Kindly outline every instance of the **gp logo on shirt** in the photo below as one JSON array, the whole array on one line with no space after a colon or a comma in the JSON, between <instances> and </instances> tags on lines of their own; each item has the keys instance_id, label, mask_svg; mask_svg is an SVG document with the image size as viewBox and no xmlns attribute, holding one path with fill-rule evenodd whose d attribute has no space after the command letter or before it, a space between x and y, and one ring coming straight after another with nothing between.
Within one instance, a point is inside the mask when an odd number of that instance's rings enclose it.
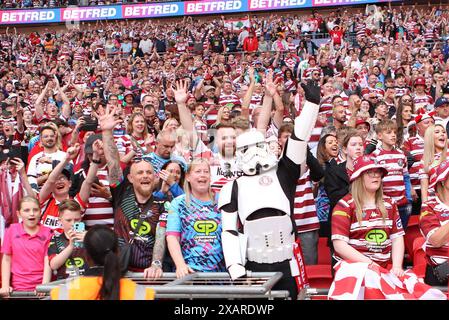
<instances>
[{"instance_id":1,"label":"gp logo on shirt","mask_svg":"<svg viewBox=\"0 0 449 320\"><path fill-rule=\"evenodd\" d=\"M149 223L145 221L144 221L141 226L137 233L139 237L140 236L143 236L149 234L151 230L151 227ZM130 221L130 225L133 231L134 230L137 226L139 219L133 219Z\"/></svg>"},{"instance_id":2,"label":"gp logo on shirt","mask_svg":"<svg viewBox=\"0 0 449 320\"><path fill-rule=\"evenodd\" d=\"M198 232L199 233L203 233L207 236L211 233L217 230L218 226L218 225L215 221L211 220L199 220L194 223L194 230Z\"/></svg>"},{"instance_id":3,"label":"gp logo on shirt","mask_svg":"<svg viewBox=\"0 0 449 320\"><path fill-rule=\"evenodd\" d=\"M377 243L375 244L379 245L386 241L387 237L386 231L378 229L375 229L368 232L365 237L365 240L372 243Z\"/></svg>"},{"instance_id":4,"label":"gp logo on shirt","mask_svg":"<svg viewBox=\"0 0 449 320\"><path fill-rule=\"evenodd\" d=\"M76 267L80 268L83 267L85 262L84 261L81 257L75 257L74 259L73 257L73 262L74 262ZM72 268L74 267L72 263L72 259L68 259L65 264L66 268Z\"/></svg>"}]
</instances>

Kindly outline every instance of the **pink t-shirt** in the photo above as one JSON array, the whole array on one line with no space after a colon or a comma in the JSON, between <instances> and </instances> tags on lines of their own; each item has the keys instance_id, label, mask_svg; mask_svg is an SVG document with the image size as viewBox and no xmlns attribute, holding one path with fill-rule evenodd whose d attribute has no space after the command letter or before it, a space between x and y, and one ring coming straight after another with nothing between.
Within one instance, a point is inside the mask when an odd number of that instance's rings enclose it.
<instances>
[{"instance_id":1,"label":"pink t-shirt","mask_svg":"<svg viewBox=\"0 0 449 320\"><path fill-rule=\"evenodd\" d=\"M35 290L36 286L42 283L44 268L44 258L46 254L52 234L52 230L44 226L40 226L39 232L31 237L24 229L22 223L15 223L10 225L6 230L1 250L2 253L11 256L11 286L14 291L28 291Z\"/></svg>"}]
</instances>

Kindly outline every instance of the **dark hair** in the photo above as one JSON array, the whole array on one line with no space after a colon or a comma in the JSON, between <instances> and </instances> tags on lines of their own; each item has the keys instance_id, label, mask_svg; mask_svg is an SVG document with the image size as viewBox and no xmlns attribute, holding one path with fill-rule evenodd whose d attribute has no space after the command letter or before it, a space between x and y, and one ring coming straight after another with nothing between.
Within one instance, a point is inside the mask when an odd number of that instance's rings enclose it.
<instances>
[{"instance_id":1,"label":"dark hair","mask_svg":"<svg viewBox=\"0 0 449 320\"><path fill-rule=\"evenodd\" d=\"M326 134L322 137L320 139L317 146L317 157L316 157L318 161L321 165L324 165L330 158L326 151L326 141L328 137L334 137L336 140L336 135L334 134L328 133L330 134Z\"/></svg>"},{"instance_id":2,"label":"dark hair","mask_svg":"<svg viewBox=\"0 0 449 320\"><path fill-rule=\"evenodd\" d=\"M404 136L404 131L405 127L403 123L403 119L402 114L404 107L405 106L403 102L403 97L408 95L411 99L411 103L407 105L410 106L413 112L414 107L413 104L413 99L411 95L409 94L404 94L404 95L400 97L397 106L396 114L397 132L397 146L401 146L403 142Z\"/></svg>"},{"instance_id":3,"label":"dark hair","mask_svg":"<svg viewBox=\"0 0 449 320\"><path fill-rule=\"evenodd\" d=\"M96 265L103 266L103 281L97 298L100 300L119 300L120 286L120 279L121 277L119 260L118 255L118 239L115 233L105 225L95 225L89 229L85 237L84 244L88 255Z\"/></svg>"},{"instance_id":4,"label":"dark hair","mask_svg":"<svg viewBox=\"0 0 449 320\"><path fill-rule=\"evenodd\" d=\"M185 175L185 171L183 165L178 161L174 160L170 160L164 164L161 168L161 170L167 170L165 169L169 166L168 165L173 163L179 165L181 172L179 183L178 183L181 188L183 187L184 183ZM160 189L162 185L162 179L160 179L160 181L158 189L160 190Z\"/></svg>"}]
</instances>

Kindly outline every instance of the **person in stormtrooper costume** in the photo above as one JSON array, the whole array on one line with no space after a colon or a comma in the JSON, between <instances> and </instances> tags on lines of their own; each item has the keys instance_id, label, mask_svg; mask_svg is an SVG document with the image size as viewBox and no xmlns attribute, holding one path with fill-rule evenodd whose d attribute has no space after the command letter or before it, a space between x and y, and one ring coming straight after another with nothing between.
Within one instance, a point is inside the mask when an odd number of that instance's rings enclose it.
<instances>
[{"instance_id":1,"label":"person in stormtrooper costume","mask_svg":"<svg viewBox=\"0 0 449 320\"><path fill-rule=\"evenodd\" d=\"M270 153L264 135L259 131L248 131L238 136L236 142L236 153L238 166L243 171L244 175L226 184L221 190L218 203L218 207L222 214L222 243L226 266L231 278L235 279L245 276L247 270L254 272L282 272L283 276L272 290L288 290L292 299L296 299L298 294L297 285L290 268L290 264L294 258L293 247L297 236L295 223L293 219L294 198L297 181L305 171L307 148L307 144L318 115L320 99L320 88L317 83L310 82L302 85L305 92L306 101L301 113L295 120L294 132L288 140L279 161L274 154Z\"/></svg>"}]
</instances>

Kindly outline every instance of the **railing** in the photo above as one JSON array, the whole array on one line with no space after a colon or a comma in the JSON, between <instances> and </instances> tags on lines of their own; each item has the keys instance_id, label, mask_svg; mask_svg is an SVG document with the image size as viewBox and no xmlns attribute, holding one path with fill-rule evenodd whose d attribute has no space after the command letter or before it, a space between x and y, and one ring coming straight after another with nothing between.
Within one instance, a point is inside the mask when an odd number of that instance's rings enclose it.
<instances>
[{"instance_id":1,"label":"railing","mask_svg":"<svg viewBox=\"0 0 449 320\"><path fill-rule=\"evenodd\" d=\"M224 272L196 273L190 274L180 279L177 278L175 273L164 273L161 278L155 279L147 279L143 277L143 273L135 273L127 272L126 277L143 286L147 286L153 288L156 294L156 299L256 299L288 299L289 294L288 291L276 290L272 290L273 286L277 283L282 276L281 272L248 272L246 277L240 278L235 280L231 280L228 273ZM66 279L37 286L37 292L48 295L52 289L59 285L63 284L72 279Z\"/></svg>"}]
</instances>

